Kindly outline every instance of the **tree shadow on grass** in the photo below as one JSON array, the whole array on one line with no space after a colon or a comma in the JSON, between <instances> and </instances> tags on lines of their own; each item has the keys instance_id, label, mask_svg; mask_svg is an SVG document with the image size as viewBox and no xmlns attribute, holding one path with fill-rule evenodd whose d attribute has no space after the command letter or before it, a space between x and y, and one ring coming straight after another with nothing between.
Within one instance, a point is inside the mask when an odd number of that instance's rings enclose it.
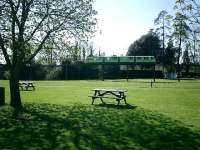
<instances>
[{"instance_id":1,"label":"tree shadow on grass","mask_svg":"<svg viewBox=\"0 0 200 150\"><path fill-rule=\"evenodd\" d=\"M134 109L138 106L134 106L129 104L122 105L110 104L101 104L97 105L94 106L98 107L104 107L109 108L122 109Z\"/></svg>"},{"instance_id":2,"label":"tree shadow on grass","mask_svg":"<svg viewBox=\"0 0 200 150\"><path fill-rule=\"evenodd\" d=\"M198 150L200 147L200 135L198 131L194 131L184 126L181 122L175 121L162 115L153 112L138 108L134 109L117 109L114 107L97 107L85 105L64 106L44 104L26 104L24 107L17 115L13 116L13 110L9 108L0 108L0 149L12 149L17 150L30 149L45 150L43 149L70 150L88 150L92 149L101 150L131 150L135 149L156 150Z\"/></svg>"}]
</instances>

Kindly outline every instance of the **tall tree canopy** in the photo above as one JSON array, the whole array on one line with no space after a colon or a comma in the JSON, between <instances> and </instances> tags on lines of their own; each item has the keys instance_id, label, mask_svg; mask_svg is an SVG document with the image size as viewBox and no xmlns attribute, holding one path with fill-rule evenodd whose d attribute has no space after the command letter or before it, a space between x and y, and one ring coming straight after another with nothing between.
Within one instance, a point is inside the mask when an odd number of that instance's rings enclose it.
<instances>
[{"instance_id":1,"label":"tall tree canopy","mask_svg":"<svg viewBox=\"0 0 200 150\"><path fill-rule=\"evenodd\" d=\"M187 64L187 69L188 71L188 67L192 62L195 66L197 66L199 62L200 50L200 35L200 1L198 0L175 0L174 7L175 12L173 16L169 15L166 11L161 11L158 15L154 22L156 26L155 29L163 43L162 44L163 52L165 59L164 61L168 66L169 64L168 60L172 59L170 58L166 58L173 56L176 64L176 71L178 72L178 76L180 76L181 72L181 63ZM166 29L170 29L169 36L169 38L166 38ZM165 45L168 41L168 45L166 49ZM175 53L175 55L172 55L172 49Z\"/></svg>"},{"instance_id":2,"label":"tall tree canopy","mask_svg":"<svg viewBox=\"0 0 200 150\"><path fill-rule=\"evenodd\" d=\"M52 38L56 44L56 42L59 43L61 38L64 41L75 38L84 38L89 36L94 30L94 26L96 22L95 16L97 12L92 8L93 0L0 0L0 51L2 51L6 63L9 69L10 73L10 82L11 104L13 106L21 106L21 101L18 84L19 78L19 74L25 65L31 62L36 55L41 51L46 41Z\"/></svg>"},{"instance_id":3,"label":"tall tree canopy","mask_svg":"<svg viewBox=\"0 0 200 150\"><path fill-rule=\"evenodd\" d=\"M163 66L163 71L164 69L164 59L165 49L165 45L168 38L169 40L170 36L171 28L171 24L172 16L168 14L168 12L164 10L160 12L157 17L154 21L155 26L156 24L156 29L155 31L160 38L160 39L162 42L162 54L161 54Z\"/></svg>"},{"instance_id":4,"label":"tall tree canopy","mask_svg":"<svg viewBox=\"0 0 200 150\"><path fill-rule=\"evenodd\" d=\"M129 56L147 56L151 55L155 56L158 61L160 61L161 55L161 42L158 36L151 30L147 33L148 34L142 36L141 38L137 40L129 46L127 54Z\"/></svg>"},{"instance_id":5,"label":"tall tree canopy","mask_svg":"<svg viewBox=\"0 0 200 150\"><path fill-rule=\"evenodd\" d=\"M170 40L167 44L167 45L164 55L164 62L166 65L166 69L170 72L174 72L175 70L175 64L177 60L177 57L178 49L176 46L175 48L172 40Z\"/></svg>"},{"instance_id":6,"label":"tall tree canopy","mask_svg":"<svg viewBox=\"0 0 200 150\"><path fill-rule=\"evenodd\" d=\"M179 10L187 19L187 23L190 28L190 30L187 37L187 45L189 42L189 46L184 46L187 48L188 52L184 52L192 57L191 61L194 65L197 66L199 62L200 50L200 1L198 0L176 0L176 3L175 8ZM196 70L196 68L195 66L195 70Z\"/></svg>"}]
</instances>

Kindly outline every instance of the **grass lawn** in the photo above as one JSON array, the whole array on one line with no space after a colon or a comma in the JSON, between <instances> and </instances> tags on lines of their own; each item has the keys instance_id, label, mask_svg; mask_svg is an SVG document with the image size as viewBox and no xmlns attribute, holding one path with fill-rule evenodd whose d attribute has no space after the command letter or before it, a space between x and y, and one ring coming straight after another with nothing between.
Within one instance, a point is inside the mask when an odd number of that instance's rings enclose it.
<instances>
[{"instance_id":1,"label":"grass lawn","mask_svg":"<svg viewBox=\"0 0 200 150\"><path fill-rule=\"evenodd\" d=\"M195 149L200 149L200 80L185 80L180 82L169 80L157 80L152 89L150 86L150 79L142 80L137 79L127 82L124 80L114 80L98 81L94 80L74 81L33 81L36 86L36 91L25 91L21 92L23 102L25 107L19 112L7 106L0 108L0 149L81 149L133 149L148 149L152 150L159 149ZM100 105L91 106L91 99L87 97L92 89L97 87L108 88L122 88L128 90L127 102L131 105L137 107L129 107L123 106L119 107L112 105L117 103L113 100L106 101L110 104L104 106ZM8 81L0 81L0 86L6 87L6 100L9 99ZM96 104L101 103L97 101Z\"/></svg>"}]
</instances>

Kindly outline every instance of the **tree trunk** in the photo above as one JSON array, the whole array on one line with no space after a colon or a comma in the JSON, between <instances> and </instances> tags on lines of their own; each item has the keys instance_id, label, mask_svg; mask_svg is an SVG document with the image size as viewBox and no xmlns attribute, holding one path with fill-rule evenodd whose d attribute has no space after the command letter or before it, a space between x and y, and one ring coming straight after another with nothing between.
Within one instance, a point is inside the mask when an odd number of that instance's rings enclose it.
<instances>
[{"instance_id":1,"label":"tree trunk","mask_svg":"<svg viewBox=\"0 0 200 150\"><path fill-rule=\"evenodd\" d=\"M178 64L177 68L178 76L177 74L178 82L180 82L181 70L181 66L179 60L180 62L180 54L178 57L178 62L177 66ZM180 52L179 51L179 53L180 53Z\"/></svg>"},{"instance_id":2,"label":"tree trunk","mask_svg":"<svg viewBox=\"0 0 200 150\"><path fill-rule=\"evenodd\" d=\"M22 107L21 99L19 89L19 84L18 73L14 71L11 71L10 82L10 105L14 107Z\"/></svg>"},{"instance_id":3,"label":"tree trunk","mask_svg":"<svg viewBox=\"0 0 200 150\"><path fill-rule=\"evenodd\" d=\"M181 52L182 48L181 50L182 46L182 38L181 33L179 39L179 44L178 57L178 81L180 82L181 68L180 62ZM181 23L181 29L182 27L182 21Z\"/></svg>"},{"instance_id":4,"label":"tree trunk","mask_svg":"<svg viewBox=\"0 0 200 150\"><path fill-rule=\"evenodd\" d=\"M164 76L164 69L165 67L164 60L165 46L165 20L163 17L163 40L162 45L163 43L162 54L162 70Z\"/></svg>"},{"instance_id":5,"label":"tree trunk","mask_svg":"<svg viewBox=\"0 0 200 150\"><path fill-rule=\"evenodd\" d=\"M186 63L185 66L185 74L188 78L190 68L190 64L188 63Z\"/></svg>"}]
</instances>

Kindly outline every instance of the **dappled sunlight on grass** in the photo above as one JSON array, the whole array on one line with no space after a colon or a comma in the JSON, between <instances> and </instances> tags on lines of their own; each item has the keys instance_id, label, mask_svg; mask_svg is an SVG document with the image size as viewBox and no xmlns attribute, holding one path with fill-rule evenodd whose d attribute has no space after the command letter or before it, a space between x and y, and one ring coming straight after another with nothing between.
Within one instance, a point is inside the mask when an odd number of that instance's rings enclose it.
<instances>
[{"instance_id":1,"label":"dappled sunlight on grass","mask_svg":"<svg viewBox=\"0 0 200 150\"><path fill-rule=\"evenodd\" d=\"M120 80L107 80L103 81L97 80L90 80L68 81L32 81L36 87L36 91L21 91L22 102L39 103L58 104L65 105L84 104L91 104L91 99L87 96L91 94L93 88L112 88L117 89L119 88L128 90L127 95L127 102L130 104L163 114L175 120L179 120L185 123L187 127L189 127L196 130L200 129L200 115L199 111L200 101L200 80L182 80L179 82L176 80L170 80L156 79L156 83L153 83L153 87L151 89L150 82L153 79L130 79L128 82L124 79ZM5 87L6 95L6 103L9 104L9 86L8 81L4 80L0 80L1 86ZM116 101L106 99L106 103L116 104Z\"/></svg>"},{"instance_id":2,"label":"dappled sunlight on grass","mask_svg":"<svg viewBox=\"0 0 200 150\"><path fill-rule=\"evenodd\" d=\"M95 149L100 150L119 150L140 149L153 150L157 149L162 150L169 149L192 150L197 150L200 146L200 132L191 130L191 129L185 127L183 123L171 119L163 115L137 107L131 106L102 105L97 105L93 106L89 105L73 105L69 106L46 104L35 104L27 103L22 110L15 111L9 106L0 107L0 149L38 149L36 150L45 149L50 149L85 150Z\"/></svg>"}]
</instances>

